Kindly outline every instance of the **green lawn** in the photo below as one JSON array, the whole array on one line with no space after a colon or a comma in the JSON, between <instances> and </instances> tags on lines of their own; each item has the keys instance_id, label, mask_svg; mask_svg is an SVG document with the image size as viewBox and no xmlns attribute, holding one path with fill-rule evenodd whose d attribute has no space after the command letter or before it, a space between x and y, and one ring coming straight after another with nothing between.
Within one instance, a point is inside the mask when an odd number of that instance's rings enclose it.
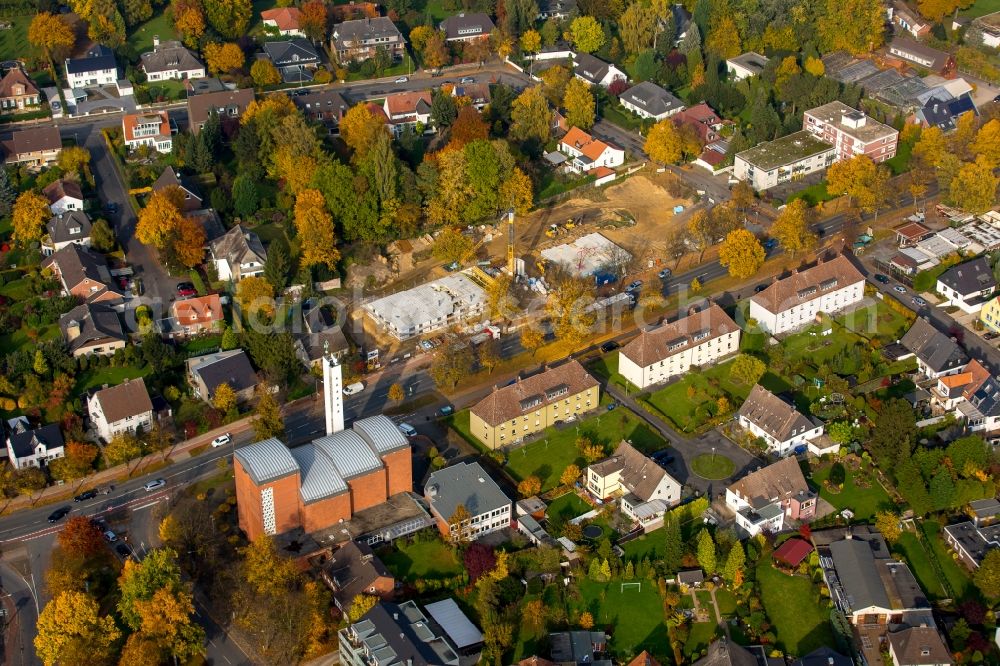
<instances>
[{"instance_id":1,"label":"green lawn","mask_svg":"<svg viewBox=\"0 0 1000 666\"><path fill-rule=\"evenodd\" d=\"M709 453L699 455L691 461L692 471L700 477L711 480L719 480L727 478L732 475L735 470L735 464L727 457L721 454Z\"/></svg>"},{"instance_id":2,"label":"green lawn","mask_svg":"<svg viewBox=\"0 0 1000 666\"><path fill-rule=\"evenodd\" d=\"M423 12L435 20L435 22L440 22L449 16L453 13L444 9L442 0L428 0L424 6Z\"/></svg>"},{"instance_id":3,"label":"green lawn","mask_svg":"<svg viewBox=\"0 0 1000 666\"><path fill-rule=\"evenodd\" d=\"M621 107L618 103L606 101L601 106L600 110L602 118L624 129L632 131L638 130L644 126L644 121L636 115Z\"/></svg>"},{"instance_id":4,"label":"green lawn","mask_svg":"<svg viewBox=\"0 0 1000 666\"><path fill-rule=\"evenodd\" d=\"M199 336L187 339L181 344L181 351L189 357L197 356L204 353L221 349L222 334L212 334Z\"/></svg>"},{"instance_id":5,"label":"green lawn","mask_svg":"<svg viewBox=\"0 0 1000 666\"><path fill-rule=\"evenodd\" d=\"M563 521L567 521L578 516L586 513L591 510L591 507L574 493L566 493L553 501L547 508L547 513L548 517L553 518L557 517Z\"/></svg>"},{"instance_id":6,"label":"green lawn","mask_svg":"<svg viewBox=\"0 0 1000 666\"><path fill-rule=\"evenodd\" d=\"M923 589L931 600L945 599L949 596L945 590L930 560L929 555L916 535L910 532L904 532L899 541L895 544L894 549L900 551Z\"/></svg>"},{"instance_id":7,"label":"green lawn","mask_svg":"<svg viewBox=\"0 0 1000 666\"><path fill-rule=\"evenodd\" d=\"M587 369L593 374L611 384L613 384L632 393L638 393L639 389L626 380L622 375L618 373L619 359L619 352L615 351L604 355L590 362Z\"/></svg>"},{"instance_id":8,"label":"green lawn","mask_svg":"<svg viewBox=\"0 0 1000 666\"><path fill-rule=\"evenodd\" d=\"M14 301L21 301L30 298L31 294L31 279L24 277L4 284L0 288L0 294Z\"/></svg>"},{"instance_id":9,"label":"green lawn","mask_svg":"<svg viewBox=\"0 0 1000 666\"><path fill-rule=\"evenodd\" d=\"M585 610L592 612L597 628L606 627L612 635L610 641L610 652L617 657L631 657L647 649L657 657L663 656L669 645L666 626L663 621L663 611L662 602L654 582L646 580L640 581L641 589L629 585L623 592L619 580L603 583L583 579L578 582L580 596L569 600L568 604L572 611L571 616L577 616Z\"/></svg>"},{"instance_id":10,"label":"green lawn","mask_svg":"<svg viewBox=\"0 0 1000 666\"><path fill-rule=\"evenodd\" d=\"M937 558L946 579L956 596L956 600L962 600L970 596L976 595L976 591L973 585L971 576L966 568L957 561L951 551L945 543L941 535L942 525L936 521L926 520L920 523L925 535L932 554Z\"/></svg>"},{"instance_id":11,"label":"green lawn","mask_svg":"<svg viewBox=\"0 0 1000 666\"><path fill-rule=\"evenodd\" d=\"M698 622L691 625L689 635L683 649L685 656L690 657L708 648L716 636L718 629L717 623L712 622Z\"/></svg>"},{"instance_id":12,"label":"green lawn","mask_svg":"<svg viewBox=\"0 0 1000 666\"><path fill-rule=\"evenodd\" d=\"M833 493L828 490L823 483L829 476L831 467L827 467L813 472L812 481L820 490L820 496L839 510L850 509L855 515L855 520L864 521L871 519L878 510L893 509L894 505L888 494L877 481L872 480L870 488L862 488L855 485L854 480L854 474L849 470L842 490L838 493Z\"/></svg>"},{"instance_id":13,"label":"green lawn","mask_svg":"<svg viewBox=\"0 0 1000 666\"><path fill-rule=\"evenodd\" d=\"M624 552L623 560L630 560L634 562L638 562L647 557L651 562L663 557L664 541L663 533L656 531L650 534L646 534L627 542L622 545Z\"/></svg>"},{"instance_id":14,"label":"green lawn","mask_svg":"<svg viewBox=\"0 0 1000 666\"><path fill-rule=\"evenodd\" d=\"M158 36L161 41L176 40L177 36L172 22L164 10L143 24L129 31L127 39L129 45L139 54L153 49L153 36Z\"/></svg>"},{"instance_id":15,"label":"green lawn","mask_svg":"<svg viewBox=\"0 0 1000 666\"><path fill-rule=\"evenodd\" d=\"M8 334L0 335L0 353L6 354L16 351L25 346L33 346L38 342L44 342L58 339L60 336L60 331L58 325L53 324L40 329L39 334L36 339L29 338L24 327L23 327L12 333Z\"/></svg>"},{"instance_id":16,"label":"green lawn","mask_svg":"<svg viewBox=\"0 0 1000 666\"><path fill-rule=\"evenodd\" d=\"M143 84L152 102L162 101L169 101L186 99L186 91L184 82L177 80L166 80Z\"/></svg>"},{"instance_id":17,"label":"green lawn","mask_svg":"<svg viewBox=\"0 0 1000 666\"><path fill-rule=\"evenodd\" d=\"M803 199L811 206L815 206L823 202L832 200L836 197L827 191L827 184L825 180L824 181L807 187L789 196L785 203L787 204L796 199Z\"/></svg>"},{"instance_id":18,"label":"green lawn","mask_svg":"<svg viewBox=\"0 0 1000 666\"><path fill-rule=\"evenodd\" d=\"M716 412L718 398L726 396L731 408L736 408L746 397L752 387L733 381L730 377L731 360L708 368L700 372L686 374L680 379L648 396L645 401L673 423L679 429L685 432L694 432L709 422ZM693 396L689 390L692 386L694 389Z\"/></svg>"},{"instance_id":19,"label":"green lawn","mask_svg":"<svg viewBox=\"0 0 1000 666\"><path fill-rule=\"evenodd\" d=\"M0 31L0 60L11 60L20 59L28 55L25 51L28 44L27 37L28 26L35 15L31 14L23 16L5 17L1 20L12 23L11 29Z\"/></svg>"},{"instance_id":20,"label":"green lawn","mask_svg":"<svg viewBox=\"0 0 1000 666\"><path fill-rule=\"evenodd\" d=\"M77 382L72 392L73 397L81 395L90 389L99 387L105 384L112 386L123 383L127 379L133 379L147 375L153 370L147 366L139 368L132 366L126 367L108 367L96 369L89 369L77 376Z\"/></svg>"},{"instance_id":21,"label":"green lawn","mask_svg":"<svg viewBox=\"0 0 1000 666\"><path fill-rule=\"evenodd\" d=\"M536 203L583 186L592 182L597 178L591 175L585 175L577 177L571 177L560 174L556 174L549 170L545 170L542 174L540 183L538 183L536 188L538 192L536 199Z\"/></svg>"},{"instance_id":22,"label":"green lawn","mask_svg":"<svg viewBox=\"0 0 1000 666\"><path fill-rule=\"evenodd\" d=\"M887 166L889 166L894 175L898 175L909 170L909 165L912 153L913 146L916 141L898 141L897 146L896 155L892 158L886 161Z\"/></svg>"},{"instance_id":23,"label":"green lawn","mask_svg":"<svg viewBox=\"0 0 1000 666\"><path fill-rule=\"evenodd\" d=\"M730 590L722 588L717 588L715 592L717 605L721 614L725 617L735 614L737 607L737 601L736 597Z\"/></svg>"},{"instance_id":24,"label":"green lawn","mask_svg":"<svg viewBox=\"0 0 1000 666\"><path fill-rule=\"evenodd\" d=\"M837 317L834 321L844 326L849 330L869 338L877 336L884 341L894 341L900 338L910 326L911 322L899 312L879 302L873 322L868 309L857 310Z\"/></svg>"},{"instance_id":25,"label":"green lawn","mask_svg":"<svg viewBox=\"0 0 1000 666\"><path fill-rule=\"evenodd\" d=\"M826 600L820 598L819 591L809 578L798 576L789 576L772 567L769 558L765 557L758 566L756 572L762 603L774 629L777 639L776 646L788 655L804 655L819 647L833 645L835 640L829 620L829 608Z\"/></svg>"},{"instance_id":26,"label":"green lawn","mask_svg":"<svg viewBox=\"0 0 1000 666\"><path fill-rule=\"evenodd\" d=\"M959 14L965 17L974 18L998 11L1000 11L1000 0L977 0L970 8L959 11Z\"/></svg>"},{"instance_id":27,"label":"green lawn","mask_svg":"<svg viewBox=\"0 0 1000 666\"><path fill-rule=\"evenodd\" d=\"M464 567L457 557L454 549L440 540L429 540L393 546L390 552L380 554L380 558L389 570L400 579L413 582L418 579L438 579L451 577L462 573Z\"/></svg>"}]
</instances>

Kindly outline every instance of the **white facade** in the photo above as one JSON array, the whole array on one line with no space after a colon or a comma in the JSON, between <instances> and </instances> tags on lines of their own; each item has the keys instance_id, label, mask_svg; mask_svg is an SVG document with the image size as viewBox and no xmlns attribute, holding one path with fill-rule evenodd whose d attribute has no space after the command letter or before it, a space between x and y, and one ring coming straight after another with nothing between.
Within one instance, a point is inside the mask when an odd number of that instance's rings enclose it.
<instances>
[{"instance_id":1,"label":"white facade","mask_svg":"<svg viewBox=\"0 0 1000 666\"><path fill-rule=\"evenodd\" d=\"M634 385L642 389L655 384L663 383L671 378L688 372L692 366L703 366L712 364L725 357L739 351L740 329L736 329L715 337L711 337L694 346L688 345L677 352L647 366L642 367L619 351L619 373Z\"/></svg>"},{"instance_id":2,"label":"white facade","mask_svg":"<svg viewBox=\"0 0 1000 666\"><path fill-rule=\"evenodd\" d=\"M475 540L488 534L502 530L511 526L511 505L508 503L500 507L488 510L474 516L458 525L454 524L450 525L450 530L453 535L458 535L459 528L465 540Z\"/></svg>"},{"instance_id":3,"label":"white facade","mask_svg":"<svg viewBox=\"0 0 1000 666\"><path fill-rule=\"evenodd\" d=\"M56 201L50 204L50 209L53 215L60 215L68 211L83 210L84 201L81 199L67 195L65 195Z\"/></svg>"},{"instance_id":4,"label":"white facade","mask_svg":"<svg viewBox=\"0 0 1000 666\"><path fill-rule=\"evenodd\" d=\"M652 119L659 121L677 114L681 112L684 108L683 106L669 109L665 113L655 114L651 113L646 109L640 105L634 104L623 95L619 100L622 106L630 111L643 118Z\"/></svg>"},{"instance_id":5,"label":"white facade","mask_svg":"<svg viewBox=\"0 0 1000 666\"><path fill-rule=\"evenodd\" d=\"M175 69L171 69L157 72L147 73L147 81L154 82L168 80L178 80L204 78L206 74L205 66L185 70Z\"/></svg>"},{"instance_id":6,"label":"white facade","mask_svg":"<svg viewBox=\"0 0 1000 666\"><path fill-rule=\"evenodd\" d=\"M966 294L959 293L957 289L952 289L939 279L936 284L935 291L940 294L945 298L945 302L938 304L942 307L955 306L968 314L973 314L979 312L982 308L986 301L979 297L987 297L995 290L995 286L991 284L987 289Z\"/></svg>"},{"instance_id":7,"label":"white facade","mask_svg":"<svg viewBox=\"0 0 1000 666\"><path fill-rule=\"evenodd\" d=\"M118 434L127 432L135 434L139 429L146 433L151 430L153 422L153 414L152 410L142 412L113 421L108 421L103 410L99 397L100 393L96 393L88 399L88 410L90 419L99 436L108 443Z\"/></svg>"},{"instance_id":8,"label":"white facade","mask_svg":"<svg viewBox=\"0 0 1000 666\"><path fill-rule=\"evenodd\" d=\"M802 302L788 303L786 308L783 303L777 312L771 312L755 299L750 300L749 316L754 319L764 331L773 334L779 334L797 329L814 322L817 314L821 312L829 314L834 313L862 300L864 296L864 280L862 279L836 289L825 292L818 290L815 298Z\"/></svg>"},{"instance_id":9,"label":"white facade","mask_svg":"<svg viewBox=\"0 0 1000 666\"><path fill-rule=\"evenodd\" d=\"M771 534L775 534L783 530L785 513L781 510L780 505L774 506L773 510L768 511L766 516L761 516L756 520L752 520L740 510L751 508L751 505L731 489L727 488L726 493L726 504L735 514L735 521L738 527L752 538L763 531Z\"/></svg>"},{"instance_id":10,"label":"white facade","mask_svg":"<svg viewBox=\"0 0 1000 666\"><path fill-rule=\"evenodd\" d=\"M782 457L790 454L798 445L808 445L810 441L819 437L824 434L824 428L821 424L810 429L792 433L788 439L780 442L745 416L741 414L738 418L739 425L757 437L764 439L768 447L768 451Z\"/></svg>"},{"instance_id":11,"label":"white facade","mask_svg":"<svg viewBox=\"0 0 1000 666\"><path fill-rule=\"evenodd\" d=\"M117 81L117 67L112 68L75 73L71 73L66 69L66 75L69 88L84 88L107 85L115 85Z\"/></svg>"},{"instance_id":12,"label":"white facade","mask_svg":"<svg viewBox=\"0 0 1000 666\"><path fill-rule=\"evenodd\" d=\"M567 169L576 173L583 173L599 167L615 168L625 163L625 150L595 139L573 127L559 144L559 150L570 158L564 165ZM586 140L576 140L582 135Z\"/></svg>"},{"instance_id":13,"label":"white facade","mask_svg":"<svg viewBox=\"0 0 1000 666\"><path fill-rule=\"evenodd\" d=\"M827 168L836 160L836 149L831 145L828 149L786 163L779 166L768 168L753 164L740 154L736 155L733 170L733 174L736 179L747 181L756 191L762 191L778 185Z\"/></svg>"},{"instance_id":14,"label":"white facade","mask_svg":"<svg viewBox=\"0 0 1000 666\"><path fill-rule=\"evenodd\" d=\"M220 281L235 280L237 273L230 264L226 257L217 257L215 261L217 273ZM257 261L247 261L239 265L238 273L241 279L243 278L263 275L264 269L264 264Z\"/></svg>"},{"instance_id":15,"label":"white facade","mask_svg":"<svg viewBox=\"0 0 1000 666\"><path fill-rule=\"evenodd\" d=\"M322 360L324 391L324 405L326 428L326 434L329 435L344 430L344 418L342 368L336 357L329 353L324 353Z\"/></svg>"}]
</instances>

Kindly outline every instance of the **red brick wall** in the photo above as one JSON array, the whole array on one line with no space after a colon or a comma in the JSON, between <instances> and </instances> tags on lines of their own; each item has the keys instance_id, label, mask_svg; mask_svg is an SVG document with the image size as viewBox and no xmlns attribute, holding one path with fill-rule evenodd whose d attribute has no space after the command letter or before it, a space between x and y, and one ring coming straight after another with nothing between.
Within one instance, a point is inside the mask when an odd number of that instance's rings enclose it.
<instances>
[{"instance_id":1,"label":"red brick wall","mask_svg":"<svg viewBox=\"0 0 1000 666\"><path fill-rule=\"evenodd\" d=\"M411 492L413 488L412 467L412 450L408 447L387 454L381 457L386 468L387 480L387 495L391 496L403 492Z\"/></svg>"},{"instance_id":2,"label":"red brick wall","mask_svg":"<svg viewBox=\"0 0 1000 666\"><path fill-rule=\"evenodd\" d=\"M251 540L264 533L261 493L265 488L273 488L276 530L278 534L294 529L300 525L298 506L299 474L294 474L258 487L237 460L235 464L235 477L238 507L239 525Z\"/></svg>"},{"instance_id":3,"label":"red brick wall","mask_svg":"<svg viewBox=\"0 0 1000 666\"><path fill-rule=\"evenodd\" d=\"M299 509L303 528L308 533L327 528L337 524L340 519L349 520L351 516L351 503L350 494L345 492L330 498L308 504L300 504Z\"/></svg>"},{"instance_id":4,"label":"red brick wall","mask_svg":"<svg viewBox=\"0 0 1000 666\"><path fill-rule=\"evenodd\" d=\"M387 486L385 469L379 469L367 474L348 481L352 502L352 511L357 512L384 502L387 498L386 490Z\"/></svg>"}]
</instances>

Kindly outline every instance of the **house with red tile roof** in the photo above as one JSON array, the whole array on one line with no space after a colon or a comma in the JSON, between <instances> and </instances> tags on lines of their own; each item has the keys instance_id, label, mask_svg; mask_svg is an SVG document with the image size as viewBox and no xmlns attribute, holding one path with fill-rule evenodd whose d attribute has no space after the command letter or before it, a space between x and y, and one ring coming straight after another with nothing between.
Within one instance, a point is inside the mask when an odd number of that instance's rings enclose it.
<instances>
[{"instance_id":1,"label":"house with red tile roof","mask_svg":"<svg viewBox=\"0 0 1000 666\"><path fill-rule=\"evenodd\" d=\"M281 7L267 10L261 12L262 23L267 27L276 30L279 35L286 36L305 37L305 33L300 28L301 13L299 9L295 7Z\"/></svg>"},{"instance_id":2,"label":"house with red tile roof","mask_svg":"<svg viewBox=\"0 0 1000 666\"><path fill-rule=\"evenodd\" d=\"M567 169L576 173L585 173L602 166L610 168L621 166L624 162L624 150L618 147L595 138L577 127L572 127L560 141L559 150L571 158L566 164Z\"/></svg>"},{"instance_id":3,"label":"house with red tile roof","mask_svg":"<svg viewBox=\"0 0 1000 666\"><path fill-rule=\"evenodd\" d=\"M126 146L130 151L144 145L149 146L161 153L169 153L172 149L172 137L168 115L166 111L125 114L122 119L123 137Z\"/></svg>"},{"instance_id":4,"label":"house with red tile roof","mask_svg":"<svg viewBox=\"0 0 1000 666\"><path fill-rule=\"evenodd\" d=\"M184 335L192 335L215 332L220 327L223 320L223 315L220 297L216 293L204 296L175 301L171 306L172 314L175 319L179 332Z\"/></svg>"},{"instance_id":5,"label":"house with red tile roof","mask_svg":"<svg viewBox=\"0 0 1000 666\"><path fill-rule=\"evenodd\" d=\"M383 110L387 118L387 122L394 135L398 137L408 128L415 129L418 124L425 126L430 123L432 97L430 91L414 91L388 95L384 101Z\"/></svg>"}]
</instances>

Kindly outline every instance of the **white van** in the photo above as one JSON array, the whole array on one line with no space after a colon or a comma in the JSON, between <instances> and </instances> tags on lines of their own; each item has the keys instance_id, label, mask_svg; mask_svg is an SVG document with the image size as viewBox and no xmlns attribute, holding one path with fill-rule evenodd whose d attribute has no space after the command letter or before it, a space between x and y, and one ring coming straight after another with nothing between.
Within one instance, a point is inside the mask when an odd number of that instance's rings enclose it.
<instances>
[{"instance_id":1,"label":"white van","mask_svg":"<svg viewBox=\"0 0 1000 666\"><path fill-rule=\"evenodd\" d=\"M362 392L365 388L364 383L360 382L355 383L351 384L344 387L343 392L344 394L350 396Z\"/></svg>"},{"instance_id":2,"label":"white van","mask_svg":"<svg viewBox=\"0 0 1000 666\"><path fill-rule=\"evenodd\" d=\"M407 423L403 422L403 423L398 424L398 428L405 436L410 437L416 436L418 434L415 428L411 425Z\"/></svg>"}]
</instances>

